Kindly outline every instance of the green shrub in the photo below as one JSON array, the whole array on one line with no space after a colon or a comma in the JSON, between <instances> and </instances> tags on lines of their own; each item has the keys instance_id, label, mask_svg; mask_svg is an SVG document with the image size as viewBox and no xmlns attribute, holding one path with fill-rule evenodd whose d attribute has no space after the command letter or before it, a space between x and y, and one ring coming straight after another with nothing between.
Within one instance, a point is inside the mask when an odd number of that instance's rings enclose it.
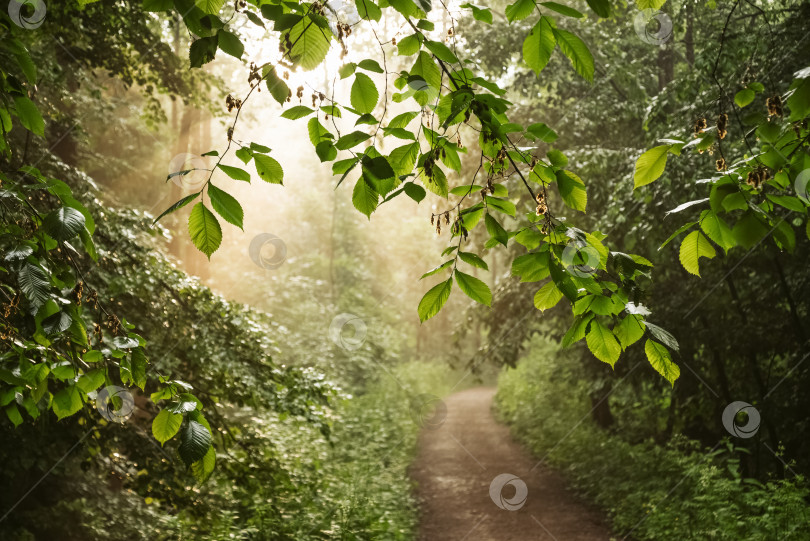
<instances>
[{"instance_id":1,"label":"green shrub","mask_svg":"<svg viewBox=\"0 0 810 541\"><path fill-rule=\"evenodd\" d=\"M713 450L703 449L696 443L681 437L674 438L664 447L649 441L633 444L599 429L591 420L587 390L575 378L565 377L574 367L559 360L566 358L547 342L535 337L529 353L514 369L505 369L499 380L496 403L499 416L511 426L515 435L546 462L562 470L574 487L607 511L617 534L641 540L705 539L734 541L745 540L810 539L810 526L807 502L809 492L805 478L775 479L764 484L740 477L735 447L723 441Z\"/></svg>"}]
</instances>

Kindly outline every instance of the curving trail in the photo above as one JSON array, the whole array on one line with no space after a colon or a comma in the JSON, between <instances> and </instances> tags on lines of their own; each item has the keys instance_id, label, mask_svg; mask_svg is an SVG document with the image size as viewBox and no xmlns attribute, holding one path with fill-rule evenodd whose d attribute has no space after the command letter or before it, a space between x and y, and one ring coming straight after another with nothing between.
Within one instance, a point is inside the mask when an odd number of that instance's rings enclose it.
<instances>
[{"instance_id":1,"label":"curving trail","mask_svg":"<svg viewBox=\"0 0 810 541\"><path fill-rule=\"evenodd\" d=\"M447 407L447 419L438 429L423 429L419 442L419 453L410 473L417 484L416 493L421 509L420 541L503 541L514 540L587 541L605 541L611 537L601 516L569 492L560 476L543 465L512 439L508 429L494 420L491 409L495 388L475 388L454 394L444 400ZM511 474L526 483L527 494L524 505L515 512L498 508L490 496L490 484L497 475L506 473ZM506 485L500 494L508 500L515 498L517 487Z\"/></svg>"}]
</instances>

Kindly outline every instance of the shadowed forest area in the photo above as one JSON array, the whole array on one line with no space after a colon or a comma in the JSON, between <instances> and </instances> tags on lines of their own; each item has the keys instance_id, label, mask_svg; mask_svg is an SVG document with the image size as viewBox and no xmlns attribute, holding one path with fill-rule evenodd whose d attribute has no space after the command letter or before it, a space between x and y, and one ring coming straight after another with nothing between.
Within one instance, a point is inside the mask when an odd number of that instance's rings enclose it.
<instances>
[{"instance_id":1,"label":"shadowed forest area","mask_svg":"<svg viewBox=\"0 0 810 541\"><path fill-rule=\"evenodd\" d=\"M810 3L805 0L511 0L480 3L440 0L2 0L0 14L0 537L4 540L666 540L810 540L810 278Z\"/></svg>"}]
</instances>

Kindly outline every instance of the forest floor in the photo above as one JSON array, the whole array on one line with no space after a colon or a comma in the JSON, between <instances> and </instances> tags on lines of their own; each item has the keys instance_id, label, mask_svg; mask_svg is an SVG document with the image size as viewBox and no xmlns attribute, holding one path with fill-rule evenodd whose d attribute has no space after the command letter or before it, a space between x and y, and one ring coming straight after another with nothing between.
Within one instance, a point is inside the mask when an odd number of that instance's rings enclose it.
<instances>
[{"instance_id":1,"label":"forest floor","mask_svg":"<svg viewBox=\"0 0 810 541\"><path fill-rule=\"evenodd\" d=\"M561 476L541 463L511 437L508 428L496 422L491 411L495 388L475 388L454 394L444 400L447 407L446 421L437 429L424 429L420 436L418 457L411 468L411 476L417 482L416 494L421 510L420 541L506 541L510 540L603 541L611 537L606 522L599 513L575 497L567 488ZM490 485L499 474L510 474L525 483L527 491L525 502L519 509L512 511L500 508L490 496ZM507 500L515 500L518 487L507 484L499 494ZM518 507L523 498L519 495L513 505Z\"/></svg>"}]
</instances>

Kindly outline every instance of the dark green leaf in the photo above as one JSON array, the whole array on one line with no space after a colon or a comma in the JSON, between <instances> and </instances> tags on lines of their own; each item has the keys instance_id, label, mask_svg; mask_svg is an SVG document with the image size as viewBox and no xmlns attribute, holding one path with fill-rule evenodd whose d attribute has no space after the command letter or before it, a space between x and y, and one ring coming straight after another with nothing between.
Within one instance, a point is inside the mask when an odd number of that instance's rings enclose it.
<instances>
[{"instance_id":1,"label":"dark green leaf","mask_svg":"<svg viewBox=\"0 0 810 541\"><path fill-rule=\"evenodd\" d=\"M234 34L225 30L219 30L217 35L219 48L228 54L240 60L244 52L244 46L237 36Z\"/></svg>"},{"instance_id":2,"label":"dark green leaf","mask_svg":"<svg viewBox=\"0 0 810 541\"><path fill-rule=\"evenodd\" d=\"M85 227L85 216L78 210L71 207L63 206L53 211L46 215L43 221L43 227L46 233L58 241L67 241L77 236Z\"/></svg>"}]
</instances>

